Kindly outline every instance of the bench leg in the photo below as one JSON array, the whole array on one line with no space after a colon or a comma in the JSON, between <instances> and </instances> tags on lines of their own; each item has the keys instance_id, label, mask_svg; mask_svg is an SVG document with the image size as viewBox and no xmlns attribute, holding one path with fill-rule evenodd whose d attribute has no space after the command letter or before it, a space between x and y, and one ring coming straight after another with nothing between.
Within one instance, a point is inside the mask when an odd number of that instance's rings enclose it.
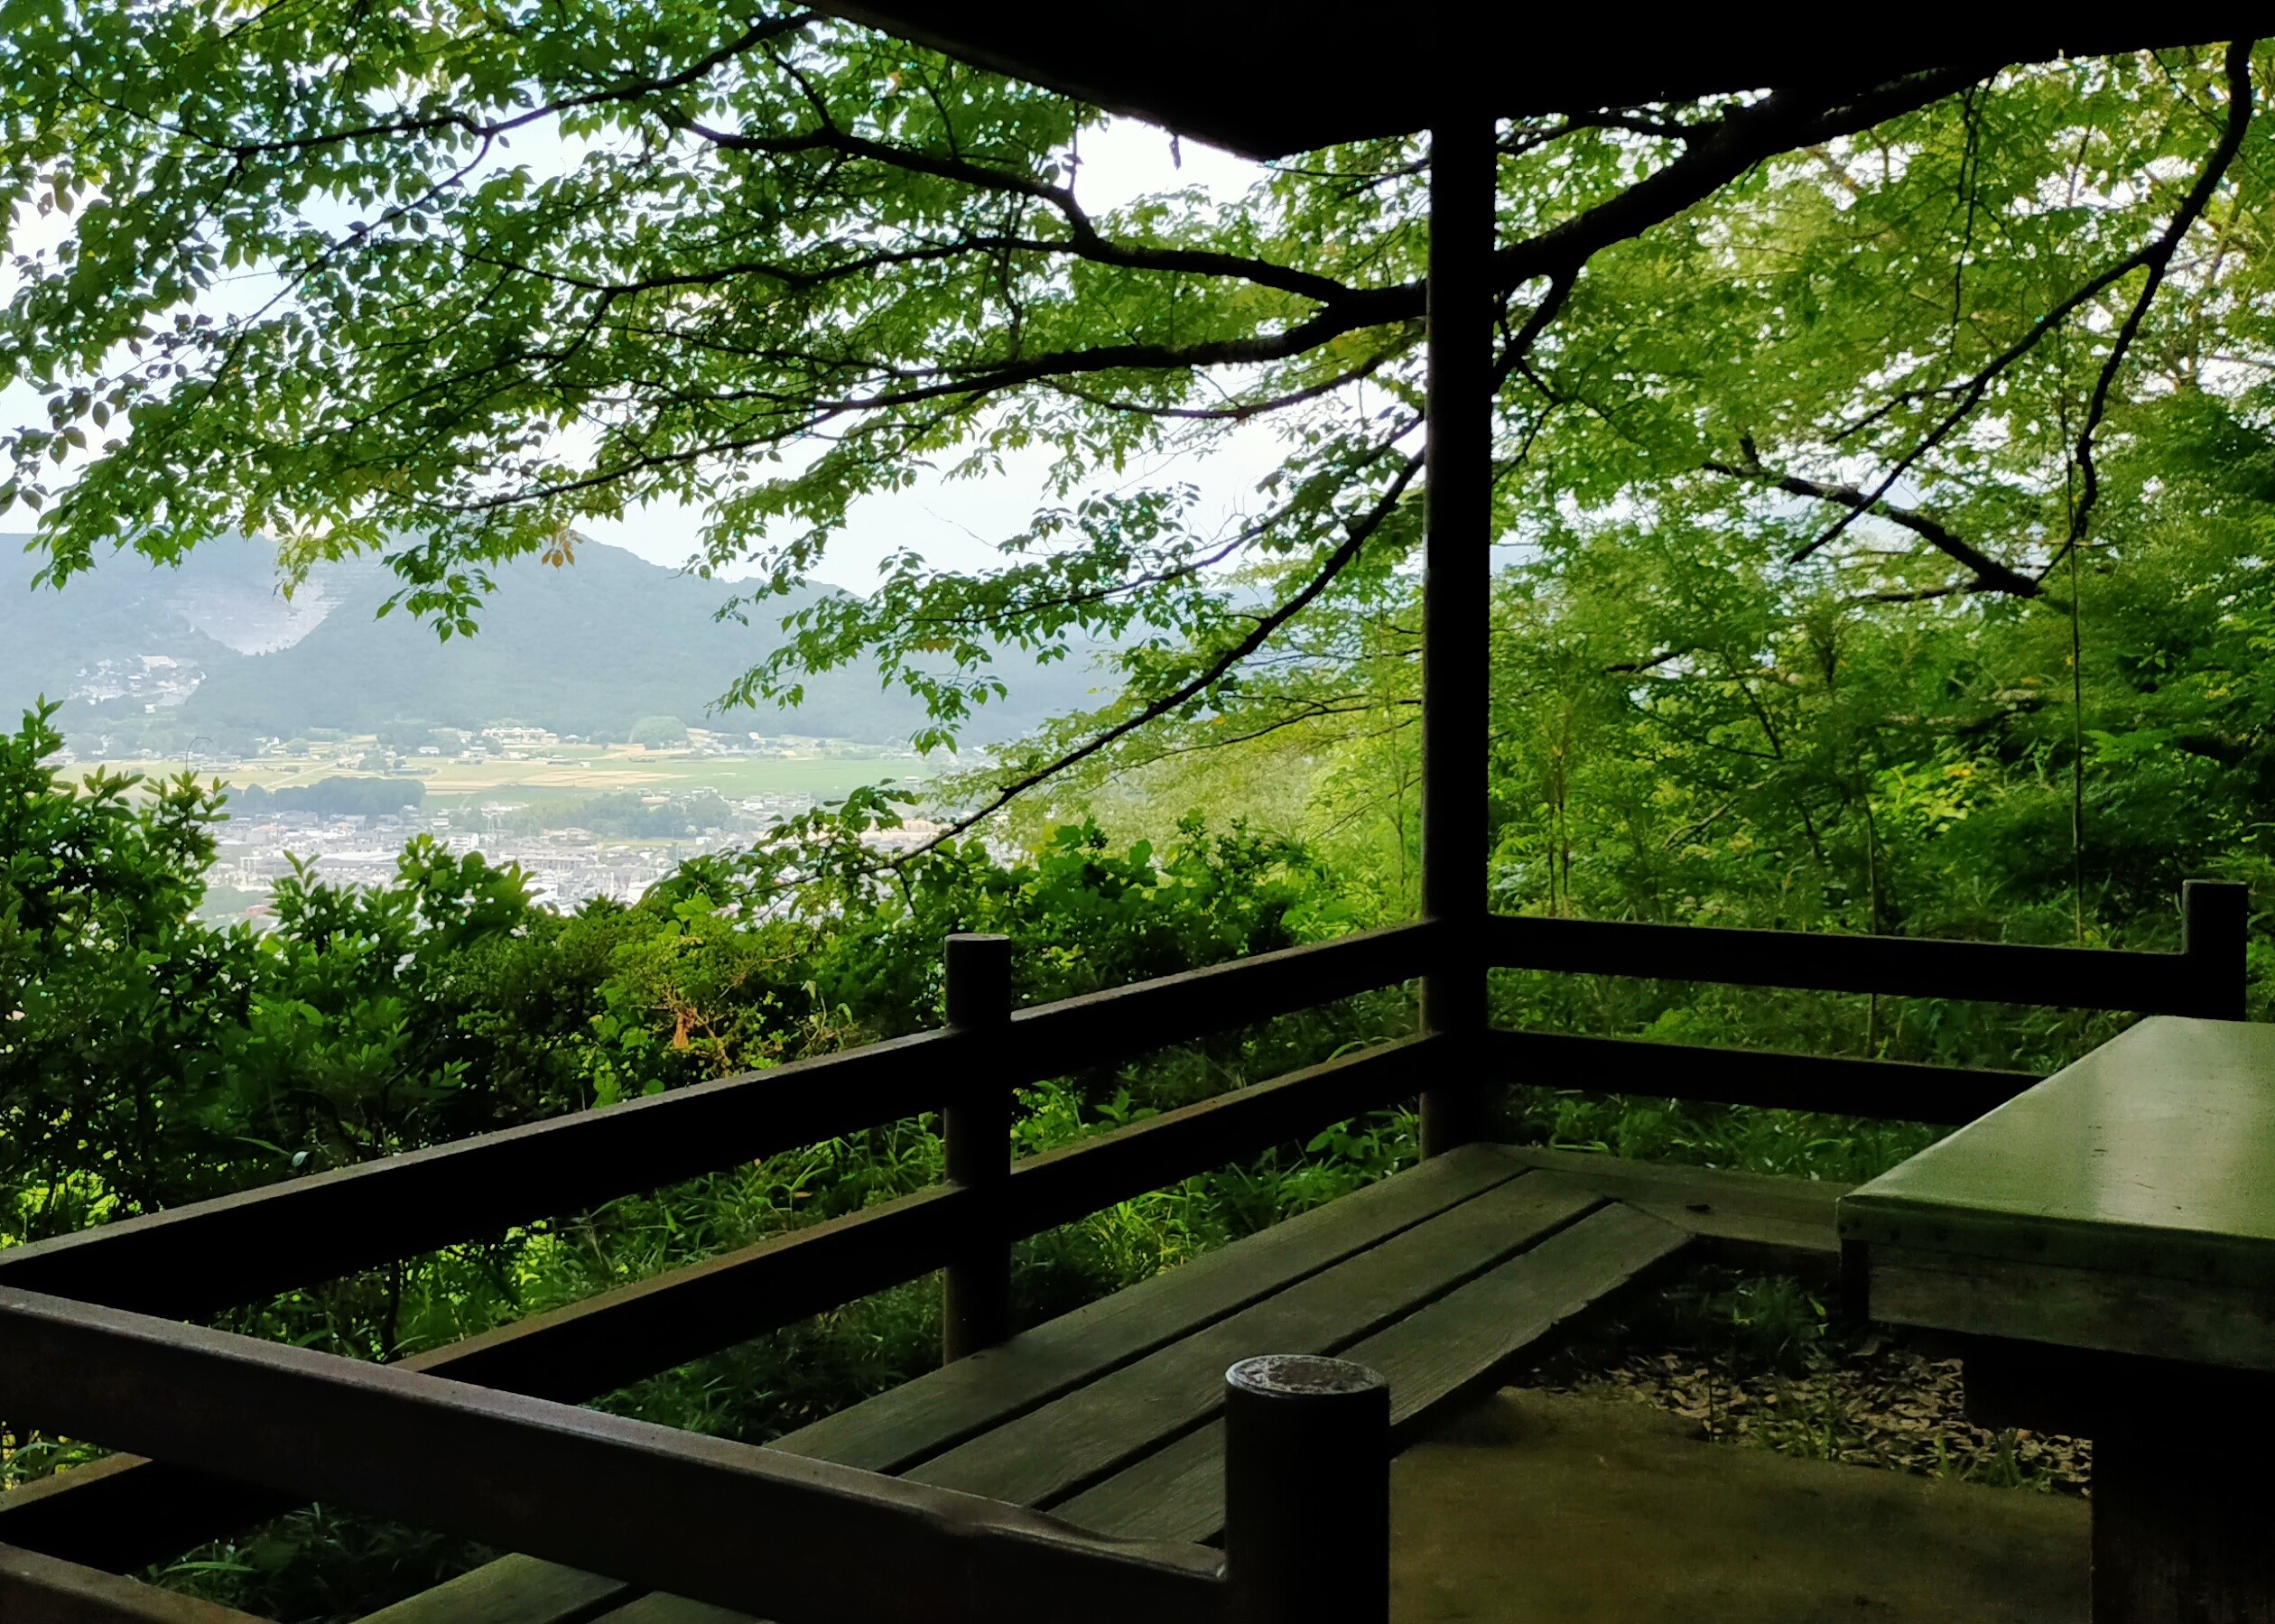
<instances>
[{"instance_id":1,"label":"bench leg","mask_svg":"<svg viewBox=\"0 0 2275 1624\"><path fill-rule=\"evenodd\" d=\"M2267 1466L2270 1428L2240 1415L2225 1429L2193 1414L2161 1425L2147 1418L2104 1429L2094 1438L2092 1551L2094 1624L2275 1624L2275 1490Z\"/></svg>"}]
</instances>

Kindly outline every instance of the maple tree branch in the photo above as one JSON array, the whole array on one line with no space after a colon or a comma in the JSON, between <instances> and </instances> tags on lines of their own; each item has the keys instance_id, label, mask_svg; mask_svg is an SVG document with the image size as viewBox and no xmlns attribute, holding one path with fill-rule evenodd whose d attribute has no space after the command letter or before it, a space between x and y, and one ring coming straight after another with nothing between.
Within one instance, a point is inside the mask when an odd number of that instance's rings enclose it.
<instances>
[{"instance_id":1,"label":"maple tree branch","mask_svg":"<svg viewBox=\"0 0 2275 1624\"><path fill-rule=\"evenodd\" d=\"M1970 418L1995 382L2079 311L2129 275L2146 267L2151 274L2149 295L2160 284L2174 252L2202 215L2240 150L2251 114L2250 51L2256 41L2233 42L2227 54L2227 76L2233 97L2220 141L2162 233L2093 277L2036 321L2022 335L1957 389L1958 403L1890 469L1863 501L1791 556L1797 563L1839 537L1862 514L1883 500L1909 470ZM2111 358L2095 394L2104 406L2113 365L2122 362L2122 345ZM2127 346L2147 308L2144 294L2120 337ZM2073 541L2057 552L2057 559L2066 554Z\"/></svg>"},{"instance_id":2,"label":"maple tree branch","mask_svg":"<svg viewBox=\"0 0 2275 1624\"><path fill-rule=\"evenodd\" d=\"M967 831L1022 794L1097 754L1141 728L1195 700L1258 651L1281 627L1323 594L1338 575L1358 559L1366 544L1396 511L1411 482L1421 473L1425 460L1419 452L1407 456L1377 503L1348 524L1345 538L1330 552L1303 587L1265 615L1259 616L1244 637L1210 659L1203 669L1171 691L1145 703L1138 711L998 788L977 808L957 818L929 839L894 858L886 867L900 867Z\"/></svg>"},{"instance_id":3,"label":"maple tree branch","mask_svg":"<svg viewBox=\"0 0 2275 1624\"><path fill-rule=\"evenodd\" d=\"M1868 511L1920 536L1931 545L1974 572L1974 588L2024 598L2040 597L2043 589L2039 581L2004 564L1962 538L1938 520L1922 511L1871 496L1854 485L1828 483L1770 470L1751 457L1752 444L1741 441L1750 459L1747 466L1709 460L1701 466L1712 472L1844 506L1854 515Z\"/></svg>"},{"instance_id":4,"label":"maple tree branch","mask_svg":"<svg viewBox=\"0 0 2275 1624\"><path fill-rule=\"evenodd\" d=\"M860 135L831 121L817 109L818 124L809 129L775 136L718 129L669 109L658 114L664 124L726 151L770 156L825 150L980 190L1008 193L1045 203L1059 214L1069 234L1063 249L1095 262L1121 267L1235 278L1291 292L1322 304L1332 303L1355 291L1333 278L1257 258L1221 251L1119 243L1102 235L1069 187L980 163L962 157L902 146Z\"/></svg>"},{"instance_id":5,"label":"maple tree branch","mask_svg":"<svg viewBox=\"0 0 2275 1624\"><path fill-rule=\"evenodd\" d=\"M2224 65L2230 102L2219 141L2212 157L2168 228L2143 258L2148 274L2138 297L2115 336L2097 377L2086 417L2075 442L2075 459L2080 477L2080 490L2066 538L2039 571L2042 580L2083 543L2102 490L2094 446L2117 377L2185 236L2206 210L2221 181L2241 151L2252 114L2253 88L2251 74L2251 55L2255 41L2232 42Z\"/></svg>"},{"instance_id":6,"label":"maple tree branch","mask_svg":"<svg viewBox=\"0 0 2275 1624\"><path fill-rule=\"evenodd\" d=\"M762 21L676 72L658 78L632 79L541 105L506 117L484 120L456 108L438 113L417 114L309 135L247 142L213 136L188 127L148 120L156 128L239 160L310 153L341 144L457 131L476 141L486 143L566 112L630 101L687 88L741 56L803 28L817 19L815 13L802 10ZM73 76L89 103L124 116L135 116L132 109L101 96Z\"/></svg>"}]
</instances>

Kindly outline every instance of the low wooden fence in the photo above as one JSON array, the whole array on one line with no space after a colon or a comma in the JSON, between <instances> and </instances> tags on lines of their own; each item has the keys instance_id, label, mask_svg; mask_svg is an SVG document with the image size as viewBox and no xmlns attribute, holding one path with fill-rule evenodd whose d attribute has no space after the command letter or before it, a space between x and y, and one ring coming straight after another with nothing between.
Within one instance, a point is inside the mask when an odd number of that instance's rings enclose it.
<instances>
[{"instance_id":1,"label":"low wooden fence","mask_svg":"<svg viewBox=\"0 0 2275 1624\"><path fill-rule=\"evenodd\" d=\"M1011 1090L1451 968L1496 967L2240 1019L2247 903L2242 886L2189 885L2182 951L2166 954L1500 917L1469 931L1425 921L1015 1012L1000 942L961 937L949 948L949 1025L940 1030L283 1183L0 1253L0 1415L132 1451L0 1499L0 1596L15 1618L137 1618L92 1573L74 1610L36 1613L5 1553L23 1551L50 1592L57 1563L125 1572L316 1497L783 1619L1060 1618L1072 1593L1094 1619L1266 1618L1277 1604L1221 1552L1100 1541L1041 1514L576 1408L578 1401L936 1269L947 1271L952 1357L1005 1335L1009 1248L1017 1239L1442 1083L1448 1067L1557 1085L1948 1123L1968 1120L2036 1081L2028 1073L1713 1049L1534 1032L1425 1032L1016 1163L1009 1156ZM940 1108L950 1182L382 1368L181 1323L326 1278ZM1291 1537L1284 1519L1249 1537L1259 1554ZM1260 1554L1251 1573L1294 1571Z\"/></svg>"}]
</instances>

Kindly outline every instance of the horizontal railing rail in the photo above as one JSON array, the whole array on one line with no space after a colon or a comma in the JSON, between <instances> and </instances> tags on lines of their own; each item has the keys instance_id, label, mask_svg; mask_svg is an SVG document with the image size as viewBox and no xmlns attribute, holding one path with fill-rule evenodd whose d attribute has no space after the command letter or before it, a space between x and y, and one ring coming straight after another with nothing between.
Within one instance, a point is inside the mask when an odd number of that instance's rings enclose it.
<instances>
[{"instance_id":1,"label":"horizontal railing rail","mask_svg":"<svg viewBox=\"0 0 2275 1624\"><path fill-rule=\"evenodd\" d=\"M196 1316L465 1239L936 1109L944 1075L980 1069L1003 1087L1110 1063L1423 975L1435 952L1464 949L1414 923L1277 952L1017 1012L1004 1032L934 1031L391 1157L0 1252L0 1282L170 1316ZM2241 887L2188 886L2187 947L2174 954L1506 916L1489 919L1481 954L1494 967L2160 1013L2241 1013Z\"/></svg>"},{"instance_id":2,"label":"horizontal railing rail","mask_svg":"<svg viewBox=\"0 0 2275 1624\"><path fill-rule=\"evenodd\" d=\"M979 1073L1007 1088L1121 1060L1410 979L1425 971L1430 928L1414 923L1280 951L1020 1011L1002 1035L942 1029L457 1141L0 1251L0 1283L172 1317L194 1318L487 1233L937 1109L960 1074Z\"/></svg>"},{"instance_id":3,"label":"horizontal railing rail","mask_svg":"<svg viewBox=\"0 0 2275 1624\"><path fill-rule=\"evenodd\" d=\"M1021 1237L1079 1220L1103 1208L1290 1140L1303 1139L1337 1122L1414 1098L1442 1038L1425 1035L1392 1041L1018 1161L1008 1180L1011 1228Z\"/></svg>"},{"instance_id":4,"label":"horizontal railing rail","mask_svg":"<svg viewBox=\"0 0 2275 1624\"><path fill-rule=\"evenodd\" d=\"M2248 891L2240 885L2187 882L2182 892L2183 946L2178 953L1493 915L1486 923L1485 959L1494 968L1789 989L2229 1018L2244 1015ZM1509 1081L1551 1081L1557 1087L1723 1104L1797 1109L1950 1126L1973 1120L2041 1079L2033 1072L1668 1044L1644 1039L1529 1030L1487 1032L1484 1053Z\"/></svg>"},{"instance_id":5,"label":"horizontal railing rail","mask_svg":"<svg viewBox=\"0 0 2275 1624\"><path fill-rule=\"evenodd\" d=\"M1724 1104L1825 1112L1947 1126L1967 1123L2041 1080L2037 1072L1661 1043L1648 1040L1545 1032L1496 1030L1486 1035L1485 1052L1511 1081L1551 1081L1558 1088Z\"/></svg>"},{"instance_id":6,"label":"horizontal railing rail","mask_svg":"<svg viewBox=\"0 0 2275 1624\"><path fill-rule=\"evenodd\" d=\"M934 1031L766 1071L560 1117L198 1202L0 1252L0 1283L170 1317L198 1317L532 1220L585 1209L614 1198L936 1109L937 1070L959 1043L959 1035Z\"/></svg>"},{"instance_id":7,"label":"horizontal railing rail","mask_svg":"<svg viewBox=\"0 0 2275 1624\"><path fill-rule=\"evenodd\" d=\"M322 1499L789 1623L860 1617L882 1624L1061 1624L1074 1595L1085 1618L1110 1624L1222 1619L1226 1589L1221 1554L1196 1545L1106 1540L1047 1516L978 1497L618 1416L24 1291L0 1288L0 1410L71 1435L105 1437L151 1454L206 1460L235 1479L299 1497ZM668 1510L668 1516L626 1517L626 1504Z\"/></svg>"},{"instance_id":8,"label":"horizontal railing rail","mask_svg":"<svg viewBox=\"0 0 2275 1624\"><path fill-rule=\"evenodd\" d=\"M255 1190L0 1254L0 1283L169 1317L192 1317L525 1220L933 1109L970 1075L1005 1087L1119 1060L1420 975L1432 931L1410 924L1268 954L1018 1012L998 1032L935 1031ZM756 1244L404 1360L404 1366L553 1398L583 1398L940 1268L980 1230L977 1192L944 1186ZM997 1223L1030 1234L1209 1165L1184 1156L1230 1158L1351 1116L1361 1083L1370 1103L1390 1103L1413 1085L1360 1055L1162 1116L1026 1163ZM116 1455L0 1499L0 1538L99 1568L135 1569L289 1508L269 1493L179 1464ZM1082 1149L1099 1155L1095 1165L1067 1159Z\"/></svg>"},{"instance_id":9,"label":"horizontal railing rail","mask_svg":"<svg viewBox=\"0 0 2275 1624\"><path fill-rule=\"evenodd\" d=\"M2242 1013L2247 896L2243 886L2188 882L2183 888L2183 948L2178 953L1502 915L1489 920L1483 951L1495 968L2060 1007L2240 1018Z\"/></svg>"},{"instance_id":10,"label":"horizontal railing rail","mask_svg":"<svg viewBox=\"0 0 2275 1624\"><path fill-rule=\"evenodd\" d=\"M561 1402L578 1402L939 1268L971 1225L971 1193L943 1185L789 1232L404 1359L399 1368ZM12 1542L89 1566L130 1571L166 1559L193 1545L290 1509L296 1501L172 1462L115 1456L30 1486L0 1500L0 1527Z\"/></svg>"},{"instance_id":11,"label":"horizontal railing rail","mask_svg":"<svg viewBox=\"0 0 2275 1624\"><path fill-rule=\"evenodd\" d=\"M1271 952L1019 1010L1010 1016L1007 1062L1011 1083L1023 1084L1089 1066L1113 1063L1163 1048L1413 979L1425 973L1440 949L1459 950L1435 923L1416 922Z\"/></svg>"}]
</instances>

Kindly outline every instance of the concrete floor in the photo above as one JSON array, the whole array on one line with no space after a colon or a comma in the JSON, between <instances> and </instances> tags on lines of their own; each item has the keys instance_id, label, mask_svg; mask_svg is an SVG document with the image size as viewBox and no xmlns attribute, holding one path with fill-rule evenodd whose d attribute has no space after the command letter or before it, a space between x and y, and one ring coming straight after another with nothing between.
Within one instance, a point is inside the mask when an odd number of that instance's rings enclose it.
<instances>
[{"instance_id":1,"label":"concrete floor","mask_svg":"<svg viewBox=\"0 0 2275 1624\"><path fill-rule=\"evenodd\" d=\"M2078 1499L1953 1483L1700 1441L1683 1420L1644 1405L1602 1402L1509 1389L1457 1415L1397 1460L1393 1476L1393 1619L1396 1624L1470 1619L1504 1624L2082 1624L2088 1615L2088 1508Z\"/></svg>"}]
</instances>

